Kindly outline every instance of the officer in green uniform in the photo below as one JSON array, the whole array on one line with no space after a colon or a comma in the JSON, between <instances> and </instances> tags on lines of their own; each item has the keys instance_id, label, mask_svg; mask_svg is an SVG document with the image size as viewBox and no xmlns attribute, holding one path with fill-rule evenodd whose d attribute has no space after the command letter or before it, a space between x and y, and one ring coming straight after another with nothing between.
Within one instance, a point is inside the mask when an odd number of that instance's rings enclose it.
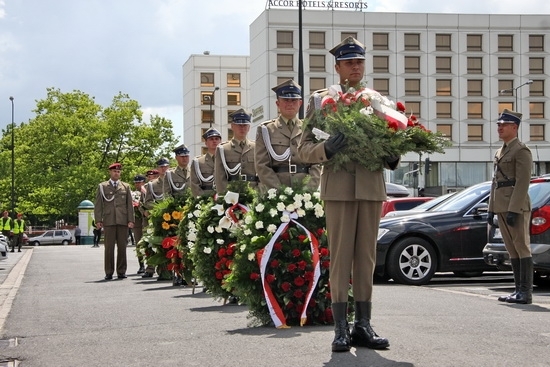
<instances>
[{"instance_id":1,"label":"officer in green uniform","mask_svg":"<svg viewBox=\"0 0 550 367\"><path fill-rule=\"evenodd\" d=\"M166 179L170 186L170 191L172 196L175 197L183 194L188 186L190 176L189 167L189 159L190 151L183 143L174 149L175 158L178 164L177 167L166 172Z\"/></svg>"},{"instance_id":2,"label":"officer in green uniform","mask_svg":"<svg viewBox=\"0 0 550 367\"><path fill-rule=\"evenodd\" d=\"M489 203L488 223L492 225L494 220L494 215L498 215L498 224L507 250L509 254L514 276L515 290L511 295L498 297L499 301L511 303L532 304L533 272L533 265L530 244L529 226L531 215L531 204L528 192L530 182L532 163L532 154L528 147L520 141L517 136L522 114L505 109L501 114L497 122L499 138L505 143L496 153L494 159L494 172Z\"/></svg>"},{"instance_id":3,"label":"officer in green uniform","mask_svg":"<svg viewBox=\"0 0 550 367\"><path fill-rule=\"evenodd\" d=\"M271 188L279 188L283 185L290 187L301 185L308 176L307 186L312 190L318 190L321 169L319 165L313 165L304 163L298 154L298 144L302 135L302 121L296 117L302 104L301 91L300 85L289 79L271 89L277 94L276 104L280 113L278 118L265 122L257 127L255 146L255 166L260 182L261 191L266 191Z\"/></svg>"},{"instance_id":4,"label":"officer in green uniform","mask_svg":"<svg viewBox=\"0 0 550 367\"><path fill-rule=\"evenodd\" d=\"M214 178L215 180L216 192L220 194L225 193L227 189L228 182L241 180L246 181L253 187L257 187L258 179L255 168L254 159L254 153L255 143L246 137L250 129L251 118L251 114L242 108L232 113L230 117L232 118L231 128L234 134L232 140L221 144L217 147L215 159L215 171Z\"/></svg>"},{"instance_id":5,"label":"officer in green uniform","mask_svg":"<svg viewBox=\"0 0 550 367\"><path fill-rule=\"evenodd\" d=\"M221 141L221 135L219 131L214 128L209 128L202 136L204 140L208 151L204 154L193 159L190 170L190 184L192 192L194 196L198 196L214 193L214 172L215 166L214 161L216 149Z\"/></svg>"},{"instance_id":6,"label":"officer in green uniform","mask_svg":"<svg viewBox=\"0 0 550 367\"><path fill-rule=\"evenodd\" d=\"M377 236L383 201L387 198L384 178L382 170L372 171L352 161L347 164L345 168L337 171L325 166L321 176L321 196L325 204L326 224L331 260L329 269L332 301L332 308L335 325L335 335L332 345L332 351L337 352L349 351L351 345L382 349L389 346L388 340L377 335L370 325L372 302L373 275L376 261L376 250ZM324 141L317 141L312 131L312 126L319 117L314 111L321 106L320 100L328 91L324 89L316 92L310 99L306 119L313 121L305 129L298 149L305 162L320 163L328 161L338 152L347 146L346 137L340 133L334 135ZM345 93L347 86L360 89L365 67L365 47L354 38L349 37L329 51L335 56L336 62L335 69L340 78L340 84ZM355 320L351 334L348 327L347 316L347 305L350 274L352 279L353 296L355 301ZM395 169L399 162L399 157L392 157L385 160L386 168Z\"/></svg>"}]
</instances>

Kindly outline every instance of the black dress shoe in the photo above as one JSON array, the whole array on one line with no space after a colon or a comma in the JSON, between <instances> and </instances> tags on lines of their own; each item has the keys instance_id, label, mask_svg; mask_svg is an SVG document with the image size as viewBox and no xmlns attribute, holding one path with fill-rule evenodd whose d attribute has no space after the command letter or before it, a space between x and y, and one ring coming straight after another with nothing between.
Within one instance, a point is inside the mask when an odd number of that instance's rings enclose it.
<instances>
[{"instance_id":1,"label":"black dress shoe","mask_svg":"<svg viewBox=\"0 0 550 367\"><path fill-rule=\"evenodd\" d=\"M119 279L124 279L128 277L124 274L118 274L117 277Z\"/></svg>"},{"instance_id":2,"label":"black dress shoe","mask_svg":"<svg viewBox=\"0 0 550 367\"><path fill-rule=\"evenodd\" d=\"M141 274L145 273L145 270L143 266L141 266L137 272L137 274Z\"/></svg>"},{"instance_id":3,"label":"black dress shoe","mask_svg":"<svg viewBox=\"0 0 550 367\"><path fill-rule=\"evenodd\" d=\"M151 278L154 276L152 275L154 274L150 273L147 272L143 274L142 277L143 278Z\"/></svg>"},{"instance_id":4,"label":"black dress shoe","mask_svg":"<svg viewBox=\"0 0 550 367\"><path fill-rule=\"evenodd\" d=\"M111 275L106 275L104 279L107 280L112 280L113 278L113 276Z\"/></svg>"}]
</instances>

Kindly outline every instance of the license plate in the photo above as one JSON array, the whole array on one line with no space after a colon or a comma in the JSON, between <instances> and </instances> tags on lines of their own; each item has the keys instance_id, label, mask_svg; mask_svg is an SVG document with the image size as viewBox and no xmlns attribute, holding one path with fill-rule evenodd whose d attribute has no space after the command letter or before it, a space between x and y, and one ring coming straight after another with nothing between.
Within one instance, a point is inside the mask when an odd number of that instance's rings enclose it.
<instances>
[{"instance_id":1,"label":"license plate","mask_svg":"<svg viewBox=\"0 0 550 367\"><path fill-rule=\"evenodd\" d=\"M499 228L496 228L493 236L494 239L502 239L502 237L501 232Z\"/></svg>"}]
</instances>

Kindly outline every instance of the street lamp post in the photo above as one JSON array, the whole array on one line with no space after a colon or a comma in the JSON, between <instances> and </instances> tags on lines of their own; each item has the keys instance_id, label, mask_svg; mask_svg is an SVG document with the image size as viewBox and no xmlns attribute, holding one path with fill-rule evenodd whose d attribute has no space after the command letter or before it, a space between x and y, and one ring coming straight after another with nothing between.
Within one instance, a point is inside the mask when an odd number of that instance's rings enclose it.
<instances>
[{"instance_id":1,"label":"street lamp post","mask_svg":"<svg viewBox=\"0 0 550 367\"><path fill-rule=\"evenodd\" d=\"M518 86L518 87L507 89L501 90L499 91L501 95L502 94L508 92L513 92L513 94L515 98L515 103L514 108L517 112L521 112L518 105L518 94L517 90L522 87L533 83L533 80L529 80L524 83Z\"/></svg>"},{"instance_id":2,"label":"street lamp post","mask_svg":"<svg viewBox=\"0 0 550 367\"><path fill-rule=\"evenodd\" d=\"M15 173L14 175L15 169L15 159L14 148L15 150L14 141L14 131L15 127L14 118L14 97L10 96L9 98L11 102L11 120L12 124L11 129L11 208L12 214L15 219Z\"/></svg>"},{"instance_id":3,"label":"street lamp post","mask_svg":"<svg viewBox=\"0 0 550 367\"><path fill-rule=\"evenodd\" d=\"M209 127L212 127L213 122L214 118L213 117L213 109L212 111L213 106L214 94L216 91L220 89L220 88L216 86L210 95L209 101L210 121Z\"/></svg>"}]
</instances>

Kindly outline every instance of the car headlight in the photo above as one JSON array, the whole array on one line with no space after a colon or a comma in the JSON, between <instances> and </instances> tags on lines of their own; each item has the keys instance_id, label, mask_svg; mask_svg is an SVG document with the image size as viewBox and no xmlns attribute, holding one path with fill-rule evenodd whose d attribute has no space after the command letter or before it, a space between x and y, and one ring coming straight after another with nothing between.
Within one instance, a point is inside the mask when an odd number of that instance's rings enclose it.
<instances>
[{"instance_id":1,"label":"car headlight","mask_svg":"<svg viewBox=\"0 0 550 367\"><path fill-rule=\"evenodd\" d=\"M383 228L379 228L378 230L377 241L381 239L384 235L390 231L389 229Z\"/></svg>"}]
</instances>

